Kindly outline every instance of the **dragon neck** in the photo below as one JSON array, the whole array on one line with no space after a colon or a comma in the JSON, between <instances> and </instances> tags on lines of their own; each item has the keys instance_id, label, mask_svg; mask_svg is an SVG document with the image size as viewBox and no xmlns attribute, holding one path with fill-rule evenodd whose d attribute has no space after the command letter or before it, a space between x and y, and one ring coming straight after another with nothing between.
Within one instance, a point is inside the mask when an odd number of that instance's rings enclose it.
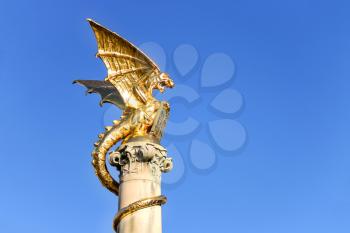
<instances>
[{"instance_id":1,"label":"dragon neck","mask_svg":"<svg viewBox=\"0 0 350 233\"><path fill-rule=\"evenodd\" d=\"M145 88L147 91L147 95L148 93L151 97L152 95L153 89L156 89L157 85L157 83L156 78L153 77L148 79L145 82Z\"/></svg>"}]
</instances>

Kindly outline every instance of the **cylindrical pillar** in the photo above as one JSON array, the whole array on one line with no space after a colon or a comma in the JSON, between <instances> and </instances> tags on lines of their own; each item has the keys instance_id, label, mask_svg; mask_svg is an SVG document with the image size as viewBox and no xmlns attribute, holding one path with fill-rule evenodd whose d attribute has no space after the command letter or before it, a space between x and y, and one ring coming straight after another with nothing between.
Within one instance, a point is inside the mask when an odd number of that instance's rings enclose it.
<instances>
[{"instance_id":1,"label":"cylindrical pillar","mask_svg":"<svg viewBox=\"0 0 350 233\"><path fill-rule=\"evenodd\" d=\"M172 166L172 160L168 158L166 149L155 143L138 141L140 142L130 142L123 145L118 148L116 153L111 155L111 164L117 167L120 172L119 207L119 212L115 219L115 230L119 233L162 233L161 206L164 202L164 197L161 197L161 172L166 172L171 170Z\"/></svg>"}]
</instances>

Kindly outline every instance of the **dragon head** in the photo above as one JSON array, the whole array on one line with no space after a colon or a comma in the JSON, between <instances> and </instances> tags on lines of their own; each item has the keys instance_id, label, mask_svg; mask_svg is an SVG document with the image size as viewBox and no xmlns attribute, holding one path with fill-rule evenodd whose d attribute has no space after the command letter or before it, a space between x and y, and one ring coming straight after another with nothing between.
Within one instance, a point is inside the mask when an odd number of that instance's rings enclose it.
<instances>
[{"instance_id":1,"label":"dragon head","mask_svg":"<svg viewBox=\"0 0 350 233\"><path fill-rule=\"evenodd\" d=\"M173 88L174 86L174 82L167 73L160 73L157 78L156 85L155 84L155 89L157 89L161 92L163 92L165 89L165 87L169 88Z\"/></svg>"}]
</instances>

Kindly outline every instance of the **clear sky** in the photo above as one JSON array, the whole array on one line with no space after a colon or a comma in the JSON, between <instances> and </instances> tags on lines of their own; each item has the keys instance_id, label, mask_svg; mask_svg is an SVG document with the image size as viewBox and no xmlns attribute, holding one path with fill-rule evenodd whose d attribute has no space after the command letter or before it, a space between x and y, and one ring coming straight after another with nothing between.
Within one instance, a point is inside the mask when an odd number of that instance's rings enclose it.
<instances>
[{"instance_id":1,"label":"clear sky","mask_svg":"<svg viewBox=\"0 0 350 233\"><path fill-rule=\"evenodd\" d=\"M95 40L85 18L92 18L145 49L175 80L177 87L164 96L172 105L171 117L163 143L169 148L169 154L174 157L175 167L173 172L164 176L163 191L169 201L163 208L164 232L311 233L350 233L350 123L350 24L350 1L282 0L152 1L90 1L11 0L0 3L0 104L1 108L0 121L0 233L47 233L78 232L91 233L112 232L112 219L117 210L117 199L100 185L90 165L92 145L105 124L118 117L118 111L110 106L98 107L98 96L85 96L83 88L70 84L75 79L103 79L106 74L103 64L94 57L96 50Z\"/></svg>"}]
</instances>

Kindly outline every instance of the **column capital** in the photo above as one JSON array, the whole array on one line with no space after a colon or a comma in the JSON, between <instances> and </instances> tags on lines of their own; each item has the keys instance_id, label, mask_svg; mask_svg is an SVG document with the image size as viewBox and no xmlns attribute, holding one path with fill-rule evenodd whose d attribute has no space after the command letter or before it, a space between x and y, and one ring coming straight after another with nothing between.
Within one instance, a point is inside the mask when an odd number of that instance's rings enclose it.
<instances>
[{"instance_id":1,"label":"column capital","mask_svg":"<svg viewBox=\"0 0 350 233\"><path fill-rule=\"evenodd\" d=\"M120 177L121 181L128 178L129 175L134 176L132 175L142 174L145 169L150 169L154 181L160 182L161 172L168 172L172 169L173 165L172 158L167 156L167 151L164 147L160 145L155 143L149 142L135 141L137 142L130 142L123 144L113 152L110 155L110 164L116 167L120 172Z\"/></svg>"}]
</instances>

